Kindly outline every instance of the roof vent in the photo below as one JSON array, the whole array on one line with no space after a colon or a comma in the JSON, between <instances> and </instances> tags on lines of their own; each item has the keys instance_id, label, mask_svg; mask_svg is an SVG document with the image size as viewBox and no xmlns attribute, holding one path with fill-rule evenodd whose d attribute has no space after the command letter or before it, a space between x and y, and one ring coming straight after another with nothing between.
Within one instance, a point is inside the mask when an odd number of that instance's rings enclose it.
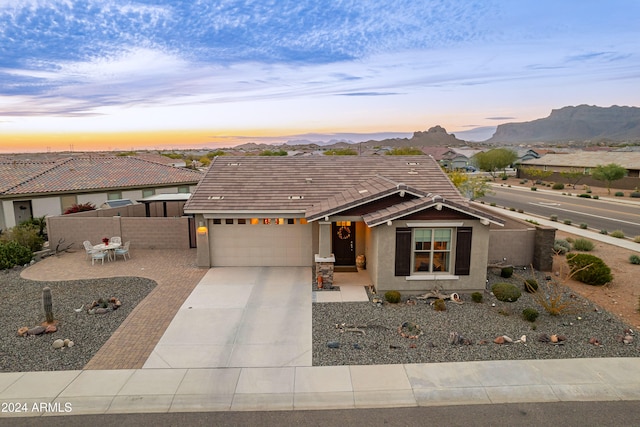
<instances>
[{"instance_id":1,"label":"roof vent","mask_svg":"<svg viewBox=\"0 0 640 427\"><path fill-rule=\"evenodd\" d=\"M410 166L417 166L421 164L418 162L407 162L406 164Z\"/></svg>"},{"instance_id":2,"label":"roof vent","mask_svg":"<svg viewBox=\"0 0 640 427\"><path fill-rule=\"evenodd\" d=\"M414 169L413 168L407 173L412 175L416 175L419 173Z\"/></svg>"},{"instance_id":3,"label":"roof vent","mask_svg":"<svg viewBox=\"0 0 640 427\"><path fill-rule=\"evenodd\" d=\"M224 196L208 196L208 200L220 200L224 199Z\"/></svg>"},{"instance_id":4,"label":"roof vent","mask_svg":"<svg viewBox=\"0 0 640 427\"><path fill-rule=\"evenodd\" d=\"M308 177L306 179L305 177L305 181L308 183L310 183L314 180L312 178Z\"/></svg>"},{"instance_id":5,"label":"roof vent","mask_svg":"<svg viewBox=\"0 0 640 427\"><path fill-rule=\"evenodd\" d=\"M358 193L363 194L368 192L368 190L366 189L361 189L363 190L359 190Z\"/></svg>"},{"instance_id":6,"label":"roof vent","mask_svg":"<svg viewBox=\"0 0 640 427\"><path fill-rule=\"evenodd\" d=\"M288 196L288 199L291 200L300 200L304 198L304 196L298 195L296 196Z\"/></svg>"},{"instance_id":7,"label":"roof vent","mask_svg":"<svg viewBox=\"0 0 640 427\"><path fill-rule=\"evenodd\" d=\"M241 164L238 162L231 162L226 164L228 165L226 166L238 166Z\"/></svg>"}]
</instances>

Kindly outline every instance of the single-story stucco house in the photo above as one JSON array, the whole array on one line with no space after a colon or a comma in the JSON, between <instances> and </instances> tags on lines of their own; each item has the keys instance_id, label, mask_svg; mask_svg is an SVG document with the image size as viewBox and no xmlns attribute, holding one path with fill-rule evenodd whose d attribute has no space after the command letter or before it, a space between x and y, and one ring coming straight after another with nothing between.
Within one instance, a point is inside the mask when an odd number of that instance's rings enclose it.
<instances>
[{"instance_id":1,"label":"single-story stucco house","mask_svg":"<svg viewBox=\"0 0 640 427\"><path fill-rule=\"evenodd\" d=\"M428 156L411 156L233 157L223 156L215 159L185 206L185 213L195 215L198 228L197 261L200 267L233 266L315 266L317 273L330 282L334 266L355 265L358 255L366 257L366 269L376 289L421 292L435 288L453 291L483 290L486 279L490 224L502 224L502 220L488 213L474 209L452 184L435 160Z\"/></svg>"},{"instance_id":2,"label":"single-story stucco house","mask_svg":"<svg viewBox=\"0 0 640 427\"><path fill-rule=\"evenodd\" d=\"M133 201L156 194L173 193L190 193L203 176L202 172L174 167L133 157L113 156L82 156L48 161L26 161L10 160L0 161L0 229L9 228L33 217L59 215L74 204L91 203L98 207L108 200L129 199Z\"/></svg>"}]
</instances>

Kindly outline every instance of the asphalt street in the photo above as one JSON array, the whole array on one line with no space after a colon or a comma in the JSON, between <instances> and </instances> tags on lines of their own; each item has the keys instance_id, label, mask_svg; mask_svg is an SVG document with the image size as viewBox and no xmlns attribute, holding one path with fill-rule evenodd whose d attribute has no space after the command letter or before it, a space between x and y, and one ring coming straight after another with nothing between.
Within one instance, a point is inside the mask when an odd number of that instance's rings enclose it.
<instances>
[{"instance_id":1,"label":"asphalt street","mask_svg":"<svg viewBox=\"0 0 640 427\"><path fill-rule=\"evenodd\" d=\"M620 427L640 425L640 401L611 401L607 402L586 402L532 403L460 406L333 410L311 411L233 412L181 413L58 416L12 419L0 419L0 426L44 426L51 427L97 425L102 427L145 426L289 426L295 425L300 427L323 426L456 426L532 426L559 425L563 427L584 426L613 426Z\"/></svg>"},{"instance_id":2,"label":"asphalt street","mask_svg":"<svg viewBox=\"0 0 640 427\"><path fill-rule=\"evenodd\" d=\"M590 229L611 231L622 230L626 236L632 237L640 235L640 204L630 204L600 199L597 200L577 197L578 192L573 191L572 196L544 191L534 191L511 187L492 186L494 193L478 199L488 204L493 202L498 206L519 210L548 219L553 215L557 215L559 223L569 219L573 225L587 224Z\"/></svg>"}]
</instances>

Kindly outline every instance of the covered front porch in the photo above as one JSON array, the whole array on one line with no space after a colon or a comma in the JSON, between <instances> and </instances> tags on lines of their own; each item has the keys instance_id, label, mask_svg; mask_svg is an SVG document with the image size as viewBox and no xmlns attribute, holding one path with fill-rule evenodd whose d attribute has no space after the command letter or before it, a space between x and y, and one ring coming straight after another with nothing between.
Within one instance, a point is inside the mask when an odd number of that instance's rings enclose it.
<instances>
[{"instance_id":1,"label":"covered front porch","mask_svg":"<svg viewBox=\"0 0 640 427\"><path fill-rule=\"evenodd\" d=\"M373 287L371 279L367 270L359 269L354 272L334 272L334 281L333 286L339 288L339 290L315 290L312 295L312 302L317 303L342 302L368 302L369 298L367 293L367 289L372 289Z\"/></svg>"}]
</instances>

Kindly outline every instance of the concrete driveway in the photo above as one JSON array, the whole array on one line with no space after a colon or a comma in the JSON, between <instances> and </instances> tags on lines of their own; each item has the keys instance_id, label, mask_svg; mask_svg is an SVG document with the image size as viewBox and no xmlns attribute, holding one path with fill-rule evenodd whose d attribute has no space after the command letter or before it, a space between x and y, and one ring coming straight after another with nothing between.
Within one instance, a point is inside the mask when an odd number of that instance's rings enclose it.
<instances>
[{"instance_id":1,"label":"concrete driveway","mask_svg":"<svg viewBox=\"0 0 640 427\"><path fill-rule=\"evenodd\" d=\"M196 368L312 366L312 306L311 271L309 267L222 267L209 270L183 304L142 368Z\"/></svg>"}]
</instances>

